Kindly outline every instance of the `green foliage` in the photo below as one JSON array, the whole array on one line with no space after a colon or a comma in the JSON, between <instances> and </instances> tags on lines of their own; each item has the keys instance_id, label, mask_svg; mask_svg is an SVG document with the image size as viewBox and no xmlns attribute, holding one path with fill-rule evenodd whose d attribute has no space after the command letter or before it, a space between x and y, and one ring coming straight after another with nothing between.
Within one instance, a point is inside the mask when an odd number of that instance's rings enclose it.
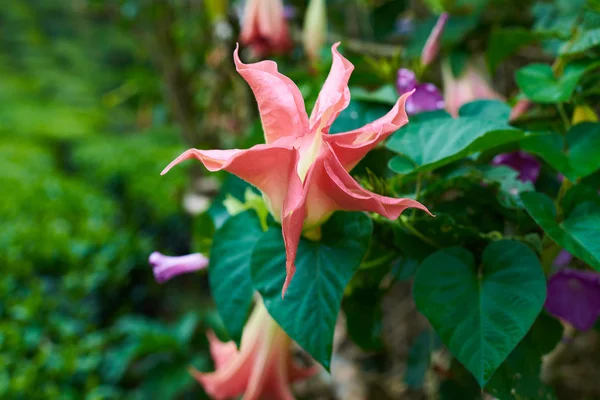
<instances>
[{"instance_id":1,"label":"green foliage","mask_svg":"<svg viewBox=\"0 0 600 400\"><path fill-rule=\"evenodd\" d=\"M371 221L364 213L336 213L322 228L322 237L319 241L301 240L296 261L297 270L283 299L281 291L285 278L286 271L284 243L279 227L268 230L260 238L253 252L251 267L253 284L262 295L267 310L286 332L327 369L329 369L332 350L334 329L344 290L360 263L368 247L373 228Z\"/></svg>"},{"instance_id":2,"label":"green foliage","mask_svg":"<svg viewBox=\"0 0 600 400\"><path fill-rule=\"evenodd\" d=\"M587 201L577 204L562 221L558 220L555 205L549 197L541 193L524 193L521 197L526 210L550 238L572 254L582 259L592 267L600 271L600 248L595 237L600 225L600 205L593 201Z\"/></svg>"},{"instance_id":3,"label":"green foliage","mask_svg":"<svg viewBox=\"0 0 600 400\"><path fill-rule=\"evenodd\" d=\"M520 399L531 400L542 399L551 400L556 398L554 391L540 380L542 357L554 349L562 336L562 326L559 322L546 314L542 313L538 317L528 333L498 369L491 378L486 387L489 392L500 399Z\"/></svg>"},{"instance_id":4,"label":"green foliage","mask_svg":"<svg viewBox=\"0 0 600 400\"><path fill-rule=\"evenodd\" d=\"M593 173L600 168L600 123L582 123L571 128L564 137L558 134L554 134L528 138L522 142L522 148L541 157L558 171L572 181L576 181ZM564 149L567 147L568 151L565 155Z\"/></svg>"},{"instance_id":5,"label":"green foliage","mask_svg":"<svg viewBox=\"0 0 600 400\"><path fill-rule=\"evenodd\" d=\"M492 375L527 332L542 308L546 295L545 280L538 258L528 247L516 241L498 241L489 245L484 251L479 266L470 251L460 248L449 248L438 251L423 261L418 270L414 285L414 297L417 307L428 319L442 340L475 377L482 388Z\"/></svg>"},{"instance_id":6,"label":"green foliage","mask_svg":"<svg viewBox=\"0 0 600 400\"><path fill-rule=\"evenodd\" d=\"M239 346L244 326L253 300L254 294L250 269L252 252L262 233L261 225L256 215L251 211L247 211L228 219L215 234L213 238L213 245L210 252L211 257L210 272L209 276L212 294L219 312L223 317L223 322L230 336Z\"/></svg>"},{"instance_id":7,"label":"green foliage","mask_svg":"<svg viewBox=\"0 0 600 400\"><path fill-rule=\"evenodd\" d=\"M522 68L516 72L515 79L520 88L527 97L533 101L541 103L547 103L566 102L570 99L579 81L587 69L587 64L570 64L566 66L564 71L560 76L556 76L550 65L544 64L531 64Z\"/></svg>"},{"instance_id":8,"label":"green foliage","mask_svg":"<svg viewBox=\"0 0 600 400\"><path fill-rule=\"evenodd\" d=\"M402 155L392 159L389 164L390 169L395 172L404 174L430 171L479 152L525 138L527 133L508 125L503 119L483 119L479 117L461 117L456 119L446 120L440 120L434 119L410 124L390 137L386 145L387 148ZM407 163L404 159L408 159L413 165L412 171L406 167Z\"/></svg>"}]
</instances>

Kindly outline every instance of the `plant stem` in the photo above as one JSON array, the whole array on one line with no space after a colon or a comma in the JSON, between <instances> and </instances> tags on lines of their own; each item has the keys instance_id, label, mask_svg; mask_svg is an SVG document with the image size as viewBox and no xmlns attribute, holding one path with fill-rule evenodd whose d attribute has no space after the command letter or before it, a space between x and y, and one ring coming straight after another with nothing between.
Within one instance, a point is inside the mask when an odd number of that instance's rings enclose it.
<instances>
[{"instance_id":1,"label":"plant stem","mask_svg":"<svg viewBox=\"0 0 600 400\"><path fill-rule=\"evenodd\" d=\"M565 128L565 132L569 130L571 126L570 122L564 108L564 104L562 102L557 104L557 107L562 120Z\"/></svg>"}]
</instances>

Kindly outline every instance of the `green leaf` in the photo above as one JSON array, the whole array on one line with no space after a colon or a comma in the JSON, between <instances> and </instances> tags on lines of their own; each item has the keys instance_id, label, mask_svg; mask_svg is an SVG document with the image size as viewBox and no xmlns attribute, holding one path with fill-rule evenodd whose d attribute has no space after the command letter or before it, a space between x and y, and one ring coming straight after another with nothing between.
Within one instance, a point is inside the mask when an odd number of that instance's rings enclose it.
<instances>
[{"instance_id":1,"label":"green leaf","mask_svg":"<svg viewBox=\"0 0 600 400\"><path fill-rule=\"evenodd\" d=\"M361 101L379 103L393 106L397 101L399 97L398 91L391 85L384 85L374 91L368 91L361 87L355 87L351 88L351 96L354 101Z\"/></svg>"},{"instance_id":2,"label":"green leaf","mask_svg":"<svg viewBox=\"0 0 600 400\"><path fill-rule=\"evenodd\" d=\"M459 110L459 115L462 117L478 117L493 120L501 120L508 121L510 114L512 108L502 101L485 99L486 100L478 100L464 104Z\"/></svg>"},{"instance_id":3,"label":"green leaf","mask_svg":"<svg viewBox=\"0 0 600 400\"><path fill-rule=\"evenodd\" d=\"M441 122L437 119L429 120L409 124L391 136L386 145L389 150L396 152L411 160L415 166L412 173L429 171L479 152L507 143L520 140L528 135L524 132L510 126L505 121L484 119L477 117L461 117ZM400 173L407 173L407 163L393 158L388 166L395 172ZM399 164L403 168L398 168Z\"/></svg>"},{"instance_id":4,"label":"green leaf","mask_svg":"<svg viewBox=\"0 0 600 400\"><path fill-rule=\"evenodd\" d=\"M329 369L333 342L333 335L336 321L345 287L358 267L368 247L373 228L371 219L364 213L343 213L337 212L322 228L322 240L315 242L302 238L299 245L296 261L296 272L283 300L281 293L286 274L285 261L285 250L280 228L271 228L261 236L253 252L251 269L254 286L262 296L266 307L270 314L289 335L293 339L327 369Z\"/></svg>"},{"instance_id":5,"label":"green leaf","mask_svg":"<svg viewBox=\"0 0 600 400\"><path fill-rule=\"evenodd\" d=\"M494 29L490 36L486 55L490 71L495 72L499 64L504 60L516 52L521 48L537 40L537 35L530 30L522 28L503 28L499 29Z\"/></svg>"},{"instance_id":6,"label":"green leaf","mask_svg":"<svg viewBox=\"0 0 600 400\"><path fill-rule=\"evenodd\" d=\"M574 126L567 132L566 137L568 151L567 155L563 153L564 144L564 140L562 136L558 134L539 136L526 139L521 144L522 149L537 155L541 157L570 180L576 181L589 175L600 169L600 123L585 122Z\"/></svg>"},{"instance_id":7,"label":"green leaf","mask_svg":"<svg viewBox=\"0 0 600 400\"><path fill-rule=\"evenodd\" d=\"M562 337L562 326L559 321L542 312L528 333L494 374L486 386L486 390L491 394L500 399L530 400L544 399L549 400L556 398L552 389L540 381L541 357L548 353L555 347Z\"/></svg>"},{"instance_id":8,"label":"green leaf","mask_svg":"<svg viewBox=\"0 0 600 400\"><path fill-rule=\"evenodd\" d=\"M594 47L600 45L600 28L598 29L594 29L582 32L574 41L566 43L561 49L560 52L561 55L571 55L583 53Z\"/></svg>"},{"instance_id":9,"label":"green leaf","mask_svg":"<svg viewBox=\"0 0 600 400\"><path fill-rule=\"evenodd\" d=\"M385 115L389 110L389 106L371 102L351 101L349 105L335 120L330 130L333 134L343 132L345 132L360 128L369 123Z\"/></svg>"},{"instance_id":10,"label":"green leaf","mask_svg":"<svg viewBox=\"0 0 600 400\"><path fill-rule=\"evenodd\" d=\"M526 245L515 241L503 240L489 244L483 252L481 265L476 265L473 255L463 248L453 247L436 252L423 261L415 278L413 293L417 307L428 319L442 340L447 345L454 356L471 372L482 387L524 336L534 322L542 307L546 296L546 281L538 258Z\"/></svg>"},{"instance_id":11,"label":"green leaf","mask_svg":"<svg viewBox=\"0 0 600 400\"><path fill-rule=\"evenodd\" d=\"M254 212L248 211L229 218L214 235L212 248L210 254L209 279L212 295L224 325L231 338L239 346L241 340L243 328L252 304L254 289L252 283L250 268L252 252L262 233L260 223Z\"/></svg>"},{"instance_id":12,"label":"green leaf","mask_svg":"<svg viewBox=\"0 0 600 400\"><path fill-rule=\"evenodd\" d=\"M546 64L530 64L518 70L515 77L517 84L526 96L533 101L540 103L547 103L566 102L570 100L571 96L575 89L579 80L587 70L588 66L584 64L579 63L575 64L570 64L565 67L563 74L559 77L555 76L551 66Z\"/></svg>"},{"instance_id":13,"label":"green leaf","mask_svg":"<svg viewBox=\"0 0 600 400\"><path fill-rule=\"evenodd\" d=\"M526 210L535 221L553 241L600 272L600 243L597 239L600 228L600 206L593 202L585 202L575 207L565 220L560 223L556 221L556 210L552 199L541 193L523 193L521 198Z\"/></svg>"}]
</instances>

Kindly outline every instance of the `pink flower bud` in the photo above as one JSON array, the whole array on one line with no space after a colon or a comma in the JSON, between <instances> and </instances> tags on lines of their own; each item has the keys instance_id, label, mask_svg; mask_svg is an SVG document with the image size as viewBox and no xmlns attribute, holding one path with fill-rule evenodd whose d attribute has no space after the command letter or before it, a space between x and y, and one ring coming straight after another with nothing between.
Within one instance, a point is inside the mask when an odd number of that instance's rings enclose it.
<instances>
[{"instance_id":1,"label":"pink flower bud","mask_svg":"<svg viewBox=\"0 0 600 400\"><path fill-rule=\"evenodd\" d=\"M449 18L449 14L444 11L439 17L426 42L421 54L421 62L423 66L426 66L433 62L437 56L439 52L441 39L445 26Z\"/></svg>"},{"instance_id":2,"label":"pink flower bud","mask_svg":"<svg viewBox=\"0 0 600 400\"><path fill-rule=\"evenodd\" d=\"M306 12L302 35L302 39L305 51L309 58L314 62L319 58L320 51L326 40L327 28L327 20L325 0L310 0Z\"/></svg>"},{"instance_id":3,"label":"pink flower bud","mask_svg":"<svg viewBox=\"0 0 600 400\"><path fill-rule=\"evenodd\" d=\"M244 11L240 41L245 44L251 47L258 57L260 56L272 53L286 52L290 50L292 45L284 12L284 7L281 0L247 0Z\"/></svg>"}]
</instances>

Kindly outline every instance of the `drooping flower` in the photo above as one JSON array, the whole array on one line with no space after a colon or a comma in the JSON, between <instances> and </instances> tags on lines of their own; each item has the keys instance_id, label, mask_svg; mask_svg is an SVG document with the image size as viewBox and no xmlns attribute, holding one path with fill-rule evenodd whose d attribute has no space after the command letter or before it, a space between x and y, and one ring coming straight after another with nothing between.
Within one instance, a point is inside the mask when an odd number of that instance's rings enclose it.
<instances>
[{"instance_id":1,"label":"drooping flower","mask_svg":"<svg viewBox=\"0 0 600 400\"><path fill-rule=\"evenodd\" d=\"M325 0L310 0L306 11L302 36L302 40L305 51L310 59L314 62L318 60L320 51L326 40L327 28L327 20Z\"/></svg>"},{"instance_id":2,"label":"drooping flower","mask_svg":"<svg viewBox=\"0 0 600 400\"><path fill-rule=\"evenodd\" d=\"M331 69L309 118L299 89L291 80L277 71L277 64L269 60L251 64L244 64L239 59L237 47L233 55L237 70L249 84L257 100L266 142L245 150L205 150L189 149L164 169L163 174L179 162L192 158L198 159L211 171L225 170L256 186L263 193L269 210L276 220L281 222L286 251L286 277L282 295L290 282L295 271L294 262L301 233L318 228L335 210L374 212L386 217L395 219L407 208L417 208L429 212L425 206L412 199L386 197L371 192L361 187L348 173L375 146L409 121L404 109L409 93L403 95L388 114L358 129L349 132L331 135L329 131L333 122L340 112L348 106L350 99L348 81L354 66L337 51L338 43L332 46L333 62Z\"/></svg>"},{"instance_id":3,"label":"drooping flower","mask_svg":"<svg viewBox=\"0 0 600 400\"><path fill-rule=\"evenodd\" d=\"M441 39L444 29L449 17L449 13L443 12L439 17L427 40L423 49L421 53L421 65L426 66L433 62L437 56L439 52Z\"/></svg>"},{"instance_id":4,"label":"drooping flower","mask_svg":"<svg viewBox=\"0 0 600 400\"><path fill-rule=\"evenodd\" d=\"M234 342L220 342L216 336L209 331L210 350L216 369L213 373L202 373L194 369L190 371L194 377L211 397L217 400L233 398L242 395L242 400L257 400L261 399L288 400L294 399L289 386L293 382L308 378L317 373L317 367L305 368L300 367L295 364L292 356L291 339L277 324L269 315L261 301L256 306L244 330L239 352Z\"/></svg>"},{"instance_id":5,"label":"drooping flower","mask_svg":"<svg viewBox=\"0 0 600 400\"><path fill-rule=\"evenodd\" d=\"M540 173L541 165L537 159L528 153L523 151L516 151L509 153L502 153L495 156L492 161L492 165L506 165L518 171L519 173L518 179L524 182L528 182L535 183Z\"/></svg>"},{"instance_id":6,"label":"drooping flower","mask_svg":"<svg viewBox=\"0 0 600 400\"><path fill-rule=\"evenodd\" d=\"M458 110L464 104L481 99L493 99L504 100L502 96L493 89L490 82L490 78L483 58L479 56L475 56L468 60L460 76L455 78L448 58L442 64L442 74L444 85L444 97L447 111L454 117L458 116Z\"/></svg>"},{"instance_id":7,"label":"drooping flower","mask_svg":"<svg viewBox=\"0 0 600 400\"><path fill-rule=\"evenodd\" d=\"M182 256L167 256L155 251L149 256L149 263L152 267L155 278L158 283L163 283L178 275L196 271L206 268L209 263L209 259L200 253L195 253Z\"/></svg>"},{"instance_id":8,"label":"drooping flower","mask_svg":"<svg viewBox=\"0 0 600 400\"><path fill-rule=\"evenodd\" d=\"M579 330L583 331L591 329L600 315L600 273L589 271L582 271L574 269L565 268L551 276L548 282L547 297L544 308L551 314L569 323Z\"/></svg>"},{"instance_id":9,"label":"drooping flower","mask_svg":"<svg viewBox=\"0 0 600 400\"><path fill-rule=\"evenodd\" d=\"M404 68L400 68L397 73L396 87L400 95L414 90L414 92L406 101L406 111L408 115L412 115L427 111L432 111L444 108L444 100L438 88L433 83L418 83L414 72Z\"/></svg>"},{"instance_id":10,"label":"drooping flower","mask_svg":"<svg viewBox=\"0 0 600 400\"><path fill-rule=\"evenodd\" d=\"M251 47L257 56L262 56L272 53L285 52L291 49L292 45L284 12L284 6L282 0L247 0L243 15L241 32L240 37L241 42Z\"/></svg>"}]
</instances>

